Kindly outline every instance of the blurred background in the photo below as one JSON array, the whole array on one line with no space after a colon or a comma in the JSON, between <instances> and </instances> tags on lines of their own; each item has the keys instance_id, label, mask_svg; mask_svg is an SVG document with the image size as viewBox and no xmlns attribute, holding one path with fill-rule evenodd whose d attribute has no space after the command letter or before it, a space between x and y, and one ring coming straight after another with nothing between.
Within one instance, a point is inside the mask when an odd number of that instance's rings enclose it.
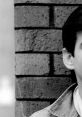
<instances>
[{"instance_id":1,"label":"blurred background","mask_svg":"<svg viewBox=\"0 0 82 117\"><path fill-rule=\"evenodd\" d=\"M14 49L15 51L14 46L14 20L13 16L14 18L13 4L13 0L0 0L0 117L14 117L15 115L15 89L14 84L15 86L14 81L15 81L14 70L15 72L14 67L14 59L15 61L14 54Z\"/></svg>"}]
</instances>

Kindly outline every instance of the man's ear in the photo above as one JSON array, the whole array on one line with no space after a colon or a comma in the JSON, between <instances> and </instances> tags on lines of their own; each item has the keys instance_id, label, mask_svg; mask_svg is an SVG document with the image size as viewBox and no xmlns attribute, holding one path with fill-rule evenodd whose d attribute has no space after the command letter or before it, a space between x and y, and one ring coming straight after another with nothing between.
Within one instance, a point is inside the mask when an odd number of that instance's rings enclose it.
<instances>
[{"instance_id":1,"label":"man's ear","mask_svg":"<svg viewBox=\"0 0 82 117\"><path fill-rule=\"evenodd\" d=\"M74 68L74 63L73 65L74 61L73 63L74 59L74 57L70 54L72 53L69 53L64 47L62 50L63 58L63 62L66 67L71 70L75 69Z\"/></svg>"}]
</instances>

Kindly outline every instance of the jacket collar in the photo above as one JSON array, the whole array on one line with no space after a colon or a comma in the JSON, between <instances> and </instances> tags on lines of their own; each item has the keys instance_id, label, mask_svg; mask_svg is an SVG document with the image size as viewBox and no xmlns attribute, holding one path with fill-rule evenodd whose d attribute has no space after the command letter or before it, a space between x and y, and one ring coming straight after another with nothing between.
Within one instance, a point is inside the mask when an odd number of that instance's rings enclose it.
<instances>
[{"instance_id":1,"label":"jacket collar","mask_svg":"<svg viewBox=\"0 0 82 117\"><path fill-rule=\"evenodd\" d=\"M76 110L74 106L73 99L73 94L75 87L76 89L77 84L75 83L73 84L59 97L50 107L49 111L52 116L50 117L54 117L54 115L58 117L79 117L78 112L77 114Z\"/></svg>"}]
</instances>

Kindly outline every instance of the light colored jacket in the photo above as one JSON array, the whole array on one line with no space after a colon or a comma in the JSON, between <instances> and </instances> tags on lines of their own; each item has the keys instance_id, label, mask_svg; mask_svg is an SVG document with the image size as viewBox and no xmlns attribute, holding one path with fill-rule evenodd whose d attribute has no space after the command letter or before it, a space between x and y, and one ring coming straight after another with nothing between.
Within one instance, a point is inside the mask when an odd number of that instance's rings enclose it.
<instances>
[{"instance_id":1,"label":"light colored jacket","mask_svg":"<svg viewBox=\"0 0 82 117\"><path fill-rule=\"evenodd\" d=\"M76 89L77 84L74 84L72 85L58 98L54 103L47 107L43 109L32 114L30 117L80 117L76 110L74 106L73 99L73 94L75 87Z\"/></svg>"}]
</instances>

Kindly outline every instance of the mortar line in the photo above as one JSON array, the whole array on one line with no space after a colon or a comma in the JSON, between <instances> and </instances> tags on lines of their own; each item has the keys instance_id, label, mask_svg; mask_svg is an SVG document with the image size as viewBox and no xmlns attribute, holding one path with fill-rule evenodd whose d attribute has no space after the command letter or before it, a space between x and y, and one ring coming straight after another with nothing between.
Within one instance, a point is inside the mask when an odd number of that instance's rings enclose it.
<instances>
[{"instance_id":1,"label":"mortar line","mask_svg":"<svg viewBox=\"0 0 82 117\"><path fill-rule=\"evenodd\" d=\"M49 11L49 27L54 27L54 7L52 6L50 6Z\"/></svg>"},{"instance_id":2,"label":"mortar line","mask_svg":"<svg viewBox=\"0 0 82 117\"><path fill-rule=\"evenodd\" d=\"M20 78L33 77L48 77L46 78L53 77L71 77L71 74L66 75L62 74L58 74L54 75L56 74L52 75L48 74L49 75L15 75L16 78Z\"/></svg>"},{"instance_id":3,"label":"mortar line","mask_svg":"<svg viewBox=\"0 0 82 117\"><path fill-rule=\"evenodd\" d=\"M72 3L71 4L69 3L30 3L24 2L26 3L14 3L14 7L19 6L82 6L82 3L74 3L76 4Z\"/></svg>"},{"instance_id":4,"label":"mortar line","mask_svg":"<svg viewBox=\"0 0 82 117\"><path fill-rule=\"evenodd\" d=\"M48 30L51 29L49 30L53 29L58 30L62 30L62 28L61 27L57 27L51 26L53 27L16 27L13 29L18 30L24 29L33 30L37 29L38 31L38 29L41 30L46 29L44 30Z\"/></svg>"},{"instance_id":5,"label":"mortar line","mask_svg":"<svg viewBox=\"0 0 82 117\"><path fill-rule=\"evenodd\" d=\"M57 100L55 98L16 98L17 101L48 101Z\"/></svg>"},{"instance_id":6,"label":"mortar line","mask_svg":"<svg viewBox=\"0 0 82 117\"><path fill-rule=\"evenodd\" d=\"M16 51L15 54L58 54L58 55L62 54L62 51Z\"/></svg>"}]
</instances>

